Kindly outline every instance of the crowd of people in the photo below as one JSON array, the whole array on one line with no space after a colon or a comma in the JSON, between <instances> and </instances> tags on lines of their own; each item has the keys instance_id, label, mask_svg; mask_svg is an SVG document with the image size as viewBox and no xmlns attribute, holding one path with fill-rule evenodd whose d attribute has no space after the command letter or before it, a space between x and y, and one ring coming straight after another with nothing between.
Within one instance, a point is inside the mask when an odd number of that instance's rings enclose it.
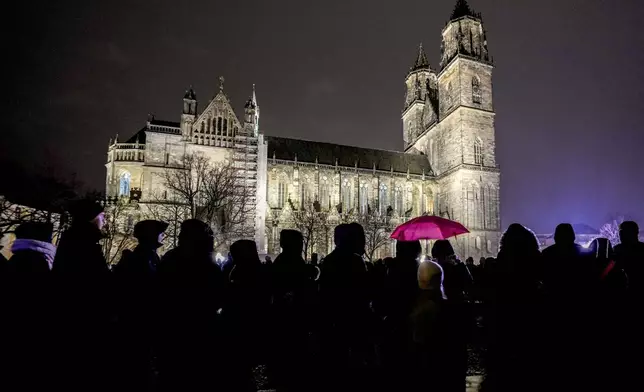
<instances>
[{"instance_id":1,"label":"crowd of people","mask_svg":"<svg viewBox=\"0 0 644 392\"><path fill-rule=\"evenodd\" d=\"M334 234L335 249L318 264L304 261L302 233L284 229L280 235L281 254L273 261L261 262L254 240L238 240L231 245L229 258L221 267L213 258L214 237L210 226L193 218L182 223L177 247L159 257L167 223L151 220L137 222L133 232L139 243L133 250L125 250L118 264L109 269L99 244L105 215L100 204L81 200L72 211L72 226L64 234L57 249L51 243L52 227L45 223L25 223L16 228L11 258L0 265L3 310L2 335L3 390L134 391L254 391L253 368L266 363L272 386L279 391L380 390L464 391L467 368L467 347L477 313L482 316L486 338L484 391L609 389L626 390L636 387L643 344L641 308L644 301L644 248L636 222L624 222L620 228L621 243L614 248L606 238L596 238L587 249L577 246L572 225L562 224L556 228L555 244L541 252L534 233L519 224L511 224L501 239L498 257L460 262L448 240L434 240L430 255L423 255L420 241L396 242L396 256L372 263L364 262L365 234L358 223L337 225Z\"/></svg>"}]
</instances>

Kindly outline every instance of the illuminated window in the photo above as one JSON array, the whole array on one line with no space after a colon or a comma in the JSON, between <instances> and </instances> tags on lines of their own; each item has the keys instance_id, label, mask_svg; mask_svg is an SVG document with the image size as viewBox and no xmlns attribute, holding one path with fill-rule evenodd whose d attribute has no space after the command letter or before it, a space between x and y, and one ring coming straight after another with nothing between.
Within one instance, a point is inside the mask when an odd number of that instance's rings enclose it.
<instances>
[{"instance_id":1,"label":"illuminated window","mask_svg":"<svg viewBox=\"0 0 644 392\"><path fill-rule=\"evenodd\" d=\"M386 214L388 205L387 194L387 187L384 183L380 185L379 196L379 210L382 215Z\"/></svg>"},{"instance_id":2,"label":"illuminated window","mask_svg":"<svg viewBox=\"0 0 644 392\"><path fill-rule=\"evenodd\" d=\"M481 94L480 81L479 79L476 75L472 80L472 99L473 103L481 104Z\"/></svg>"},{"instance_id":3,"label":"illuminated window","mask_svg":"<svg viewBox=\"0 0 644 392\"><path fill-rule=\"evenodd\" d=\"M394 201L395 209L398 214L403 214L404 212L403 199L403 194L402 187L398 186L395 188L394 197Z\"/></svg>"},{"instance_id":4,"label":"illuminated window","mask_svg":"<svg viewBox=\"0 0 644 392\"><path fill-rule=\"evenodd\" d=\"M352 209L352 189L350 181L348 179L344 179L343 183L342 192L342 202L343 212L347 213L348 212Z\"/></svg>"},{"instance_id":5,"label":"illuminated window","mask_svg":"<svg viewBox=\"0 0 644 392\"><path fill-rule=\"evenodd\" d=\"M278 184L278 208L283 208L285 204L286 200L286 185L284 181L280 180Z\"/></svg>"},{"instance_id":6,"label":"illuminated window","mask_svg":"<svg viewBox=\"0 0 644 392\"><path fill-rule=\"evenodd\" d=\"M119 196L129 196L130 192L130 188L131 176L129 172L123 172L121 175L120 179L119 190Z\"/></svg>"},{"instance_id":7,"label":"illuminated window","mask_svg":"<svg viewBox=\"0 0 644 392\"><path fill-rule=\"evenodd\" d=\"M328 179L324 176L320 185L320 203L323 208L325 208L329 207L330 203L330 193Z\"/></svg>"},{"instance_id":8,"label":"illuminated window","mask_svg":"<svg viewBox=\"0 0 644 392\"><path fill-rule=\"evenodd\" d=\"M484 164L483 163L482 146L482 144L481 140L477 138L474 143L474 158L475 164L480 165Z\"/></svg>"},{"instance_id":9,"label":"illuminated window","mask_svg":"<svg viewBox=\"0 0 644 392\"><path fill-rule=\"evenodd\" d=\"M475 245L476 249L480 250L481 248L481 238L477 236L475 239Z\"/></svg>"},{"instance_id":10,"label":"illuminated window","mask_svg":"<svg viewBox=\"0 0 644 392\"><path fill-rule=\"evenodd\" d=\"M363 215L364 214L368 213L368 191L367 184L363 182L363 183L360 184L359 195L360 207L360 211Z\"/></svg>"},{"instance_id":11,"label":"illuminated window","mask_svg":"<svg viewBox=\"0 0 644 392\"><path fill-rule=\"evenodd\" d=\"M308 176L305 176L305 177L301 184L300 197L300 198L302 205L311 201L311 196L309 182Z\"/></svg>"},{"instance_id":12,"label":"illuminated window","mask_svg":"<svg viewBox=\"0 0 644 392\"><path fill-rule=\"evenodd\" d=\"M487 251L490 253L494 252L493 251L492 246L492 242L491 240L487 240Z\"/></svg>"}]
</instances>

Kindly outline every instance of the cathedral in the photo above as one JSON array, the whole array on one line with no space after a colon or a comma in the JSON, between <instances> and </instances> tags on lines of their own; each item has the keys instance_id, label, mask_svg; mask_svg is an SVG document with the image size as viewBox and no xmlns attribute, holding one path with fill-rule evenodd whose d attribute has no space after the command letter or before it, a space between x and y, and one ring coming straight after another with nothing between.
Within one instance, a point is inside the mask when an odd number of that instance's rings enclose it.
<instances>
[{"instance_id":1,"label":"cathedral","mask_svg":"<svg viewBox=\"0 0 644 392\"><path fill-rule=\"evenodd\" d=\"M461 222L470 230L470 234L451 239L459 256L477 258L497 254L500 235L500 171L495 159L494 111L492 89L492 63L480 14L473 12L464 0L458 0L449 21L442 30L441 58L438 68L432 67L421 44L405 79L406 92L401 114L404 151L381 150L264 135L260 126L260 109L254 88L244 107L243 117L238 118L225 92L222 77L217 95L199 111L196 93L191 87L183 98L183 109L179 122L165 121L150 117L144 127L128 139L111 141L108 150L106 192L111 197L135 197L139 204L151 203L150 195L162 185L157 177L164 170L181 170L182 159L188 154L201 154L213 161L232 160L239 171L242 186L252 190L253 215L249 218L260 253L279 254L279 231L285 228L292 228L294 210L306 208L307 203L315 203L317 211L324 212L331 232L334 224L367 214L381 215L393 227L415 216L433 214ZM332 233L323 241L317 241L314 251L324 256L333 248ZM384 257L392 255L393 241L387 241L374 256Z\"/></svg>"}]
</instances>

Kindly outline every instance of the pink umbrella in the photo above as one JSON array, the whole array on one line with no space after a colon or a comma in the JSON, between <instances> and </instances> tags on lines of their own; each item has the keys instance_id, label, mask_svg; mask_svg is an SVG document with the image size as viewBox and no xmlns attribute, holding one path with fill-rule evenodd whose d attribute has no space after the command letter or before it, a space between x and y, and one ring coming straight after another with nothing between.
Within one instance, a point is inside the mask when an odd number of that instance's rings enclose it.
<instances>
[{"instance_id":1,"label":"pink umbrella","mask_svg":"<svg viewBox=\"0 0 644 392\"><path fill-rule=\"evenodd\" d=\"M391 238L402 241L413 241L423 239L446 239L461 234L469 233L468 229L458 222L435 216L430 216L426 215L415 218L398 226L391 235Z\"/></svg>"}]
</instances>

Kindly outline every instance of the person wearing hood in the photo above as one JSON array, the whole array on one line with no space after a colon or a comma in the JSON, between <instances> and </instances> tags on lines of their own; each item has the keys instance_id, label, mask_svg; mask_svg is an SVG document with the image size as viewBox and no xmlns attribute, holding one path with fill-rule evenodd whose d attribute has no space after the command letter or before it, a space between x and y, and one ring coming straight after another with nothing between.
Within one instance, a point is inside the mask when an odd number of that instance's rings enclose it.
<instances>
[{"instance_id":1,"label":"person wearing hood","mask_svg":"<svg viewBox=\"0 0 644 392\"><path fill-rule=\"evenodd\" d=\"M20 225L15 231L16 238L11 248L13 255L7 263L7 295L4 299L7 305L6 325L9 329L3 347L3 354L7 354L7 361L2 361L10 368L6 368L8 377L3 380L9 383L7 390L18 388L24 390L40 390L48 386L48 380L51 375L49 371L52 354L51 338L41 330L52 324L51 299L51 268L57 248L51 243L53 228L51 223L28 222Z\"/></svg>"},{"instance_id":2,"label":"person wearing hood","mask_svg":"<svg viewBox=\"0 0 644 392\"><path fill-rule=\"evenodd\" d=\"M157 305L158 355L160 389L170 391L211 389L219 382L218 377L223 371L218 360L223 360L225 355L215 354L221 350L218 340L221 331L217 313L222 303L222 273L213 256L214 242L214 234L209 225L197 219L188 219L182 223L177 247L165 253L157 267L158 297Z\"/></svg>"},{"instance_id":3,"label":"person wearing hood","mask_svg":"<svg viewBox=\"0 0 644 392\"><path fill-rule=\"evenodd\" d=\"M112 289L111 274L99 243L105 221L103 208L100 203L86 199L77 202L70 211L72 219L71 227L62 235L52 268L52 276L57 298L56 308L60 319L57 340L61 342L61 358L57 363L60 367L56 374L61 383L60 388L71 390L98 390L106 386L105 381L111 360L109 353L112 346L108 341L110 337L111 323L113 316L111 306Z\"/></svg>"},{"instance_id":4,"label":"person wearing hood","mask_svg":"<svg viewBox=\"0 0 644 392\"><path fill-rule=\"evenodd\" d=\"M153 318L155 313L154 305L157 299L156 280L156 270L160 259L156 250L163 245L164 233L169 223L155 220L145 220L139 222L134 226L133 235L138 241L138 245L132 250L124 250L121 260L113 269L116 283L118 304L117 303L119 351L121 357L119 361L123 385L127 385L134 390L146 390L149 382L149 374L153 348L155 325Z\"/></svg>"}]
</instances>

